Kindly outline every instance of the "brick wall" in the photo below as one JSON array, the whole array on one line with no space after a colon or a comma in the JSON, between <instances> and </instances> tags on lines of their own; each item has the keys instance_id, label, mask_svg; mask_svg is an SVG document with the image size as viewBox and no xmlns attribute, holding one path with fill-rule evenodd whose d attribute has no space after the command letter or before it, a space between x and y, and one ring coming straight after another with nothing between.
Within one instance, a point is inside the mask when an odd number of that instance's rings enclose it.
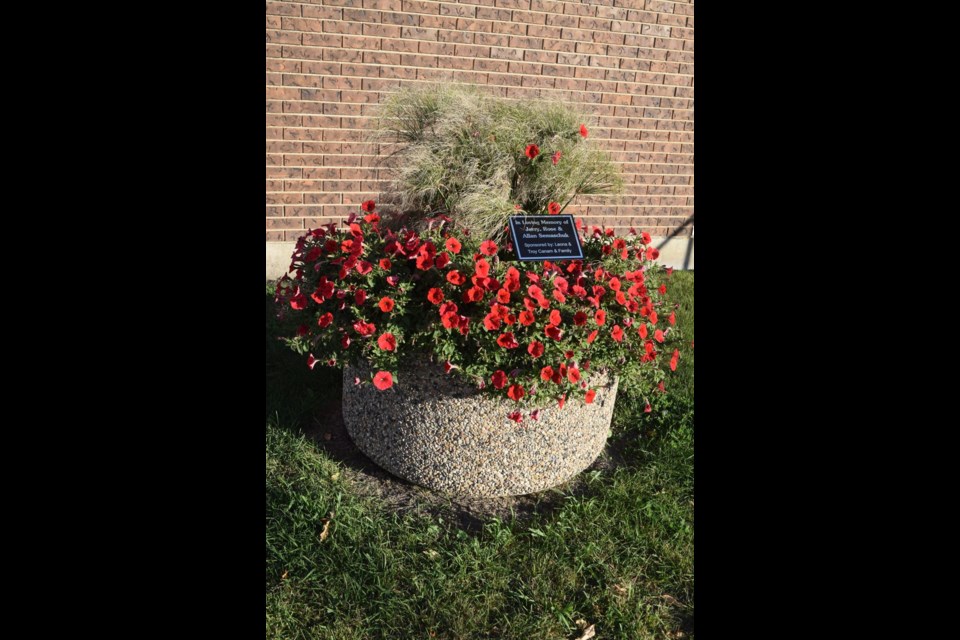
<instances>
[{"instance_id":1,"label":"brick wall","mask_svg":"<svg viewBox=\"0 0 960 640\"><path fill-rule=\"evenodd\" d=\"M363 142L375 105L387 94L405 86L424 82L453 81L482 85L498 95L514 99L537 98L569 102L594 116L590 137L621 164L627 186L621 198L593 196L576 199L570 210L590 224L604 224L626 231L630 226L666 237L693 215L693 120L694 2L653 0L587 0L580 2L537 0L463 0L456 2L405 0L312 0L301 2L266 2L266 242L293 241L307 228L345 217L366 199L380 200L382 169L374 168L376 146ZM680 234L690 235L690 224Z\"/></svg>"}]
</instances>

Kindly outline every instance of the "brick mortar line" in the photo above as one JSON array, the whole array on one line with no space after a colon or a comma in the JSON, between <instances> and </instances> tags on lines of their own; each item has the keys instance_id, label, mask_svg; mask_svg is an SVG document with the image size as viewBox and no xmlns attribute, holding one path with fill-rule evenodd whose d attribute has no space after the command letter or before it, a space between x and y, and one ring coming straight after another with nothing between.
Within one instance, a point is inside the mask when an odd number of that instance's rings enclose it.
<instances>
[{"instance_id":1,"label":"brick mortar line","mask_svg":"<svg viewBox=\"0 0 960 640\"><path fill-rule=\"evenodd\" d=\"M603 55L607 57L618 57L605 54L583 54L575 52L565 52L543 48L539 49L493 45L444 41L439 40L429 41L400 37L393 38L381 36L365 36L361 34L348 34L329 32L315 32L280 29L275 29L284 33L315 34L337 36L359 37L380 40L404 40L414 42L424 42L430 44L449 44L465 46L490 47L505 48L522 51L569 53L573 55ZM533 38L554 42L569 42L587 44L600 44L606 47L615 46L634 47L652 49L658 51L677 51L694 55L696 52L683 49L667 49L654 46L644 47L637 45L598 43L593 41L547 38L535 36L504 34L490 34L511 37ZM297 44L273 42L264 43L279 46L296 46L305 48L320 49L326 48L342 50L344 47L325 47L318 45ZM382 49L345 49L361 51L381 51L389 53L394 53L420 55L445 55L416 52L394 51L388 50ZM691 39L667 38L659 36L650 36L656 38L686 42L695 42ZM436 29L440 31L448 31L461 34L463 30ZM646 34L631 34L623 32L627 35L635 35L642 37ZM278 58L282 59L299 59L297 58ZM412 28L428 28L426 27L408 27ZM540 63L544 64L560 64L558 63ZM382 24L380 23L365 23L369 24ZM489 33L487 32L472 32L476 33ZM496 59L494 58L479 58L483 59Z\"/></svg>"},{"instance_id":2,"label":"brick mortar line","mask_svg":"<svg viewBox=\"0 0 960 640\"><path fill-rule=\"evenodd\" d=\"M577 69L583 68L608 70L613 68L609 67L577 65L555 62L540 62L499 58L462 56L414 52L400 52L386 51L386 53L401 55L434 56L439 58L456 59L470 58L474 60L495 61L558 66L566 68ZM478 73L498 73L511 76L546 77L581 79L574 76L546 76L542 74L526 74L506 71L502 72L440 67L418 67L411 65L399 65L403 68L418 69L431 69L461 71L470 71ZM347 62L337 61L315 60L307 58L281 58L267 57L267 59L290 61L304 61L337 64L357 64L373 67L384 67L381 63ZM334 77L353 77L370 79L370 76L347 76L311 73L265 70L265 73L275 73L291 75ZM695 77L695 74L654 71L634 69L622 69L618 67L615 71L629 71L685 77ZM621 60L628 59L662 62L668 62L643 58L627 58L619 56L602 56ZM608 82L620 82L634 84L650 84L633 81L619 80L602 80ZM382 53L384 50L356 49L349 49L357 51ZM324 47L313 47L319 49L342 50L342 48ZM601 54L571 54L575 55L596 56ZM675 64L693 64L693 63L679 63ZM393 78L379 78L375 79L393 79ZM528 49L525 51L537 51Z\"/></svg>"},{"instance_id":3,"label":"brick mortar line","mask_svg":"<svg viewBox=\"0 0 960 640\"><path fill-rule=\"evenodd\" d=\"M380 13L399 13L413 15L419 15L445 17L451 17L478 20L483 20L493 22L505 22L507 21L493 20L481 18L438 13L436 14L424 14L400 10L394 11L383 9L370 9L362 7L348 7L340 5L332 5L311 3L295 2L287 2L284 0L268 0L282 4L292 4L300 6L337 8L344 9L352 9L366 11L372 11ZM568 15L578 17L588 17L601 20L605 19L616 20L615 18L601 18L595 15L589 16L582 16L578 14L573 14L559 13L543 10L510 8L468 3L454 2L436 2L435 4L441 5L443 4L455 6L471 6L479 8L486 8L496 10L520 11L546 15ZM642 11L659 15L691 17L691 14L686 14L668 13L643 9L634 9L623 7L608 7L615 9L620 8L629 11ZM563 0L552 0L559 3L567 5L583 6L584 2L570 2ZM307 16L302 16L302 9L300 16L287 16L283 14L264 14L267 15L277 15L283 17L294 17L310 19L318 19ZM671 2L674 4L695 4L680 2ZM642 23L645 24L655 24L659 25L659 23ZM520 24L531 24L529 23L516 22ZM605 5L591 5L594 6L607 6ZM341 18L340 21L347 21Z\"/></svg>"}]
</instances>

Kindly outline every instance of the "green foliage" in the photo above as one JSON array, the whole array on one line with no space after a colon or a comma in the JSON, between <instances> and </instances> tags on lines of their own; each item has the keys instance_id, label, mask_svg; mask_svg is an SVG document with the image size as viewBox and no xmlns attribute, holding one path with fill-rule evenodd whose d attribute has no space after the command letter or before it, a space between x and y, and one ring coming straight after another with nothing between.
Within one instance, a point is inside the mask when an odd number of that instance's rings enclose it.
<instances>
[{"instance_id":1,"label":"green foliage","mask_svg":"<svg viewBox=\"0 0 960 640\"><path fill-rule=\"evenodd\" d=\"M392 95L380 106L378 131L375 137L386 151L395 172L394 191L406 224L416 224L445 213L476 235L497 240L503 236L507 217L516 212L515 204L528 213L544 213L551 201L565 207L577 195L620 193L623 183L616 165L580 133L580 126L589 119L566 105L546 102L514 102L488 96L473 88L454 84L416 89L405 89ZM524 152L530 144L538 145L540 153L532 160ZM556 164L552 158L558 151L560 155Z\"/></svg>"}]
</instances>

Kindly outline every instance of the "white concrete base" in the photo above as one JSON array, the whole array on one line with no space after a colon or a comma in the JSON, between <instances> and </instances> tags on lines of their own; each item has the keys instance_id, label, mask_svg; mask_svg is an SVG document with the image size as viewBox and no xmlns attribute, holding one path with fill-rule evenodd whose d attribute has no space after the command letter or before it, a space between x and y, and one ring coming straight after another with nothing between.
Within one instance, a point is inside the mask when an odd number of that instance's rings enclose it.
<instances>
[{"instance_id":1,"label":"white concrete base","mask_svg":"<svg viewBox=\"0 0 960 640\"><path fill-rule=\"evenodd\" d=\"M667 240L663 237L653 236L651 245L658 248L660 252L659 263L680 270L694 270L694 258L693 237L677 237ZM266 280L275 279L286 273L290 263L290 258L295 246L295 242L266 242Z\"/></svg>"}]
</instances>

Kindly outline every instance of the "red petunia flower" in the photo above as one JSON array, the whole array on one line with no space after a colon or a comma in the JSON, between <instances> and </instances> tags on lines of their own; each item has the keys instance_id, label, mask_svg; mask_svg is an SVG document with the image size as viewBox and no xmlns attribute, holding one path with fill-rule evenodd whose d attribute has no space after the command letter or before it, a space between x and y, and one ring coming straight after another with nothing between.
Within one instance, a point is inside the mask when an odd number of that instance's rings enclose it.
<instances>
[{"instance_id":1,"label":"red petunia flower","mask_svg":"<svg viewBox=\"0 0 960 640\"><path fill-rule=\"evenodd\" d=\"M319 317L318 322L318 326L323 327L329 326L333 322L333 317L332 313L328 312Z\"/></svg>"},{"instance_id":2,"label":"red petunia flower","mask_svg":"<svg viewBox=\"0 0 960 640\"><path fill-rule=\"evenodd\" d=\"M647 403L644 408L644 412L646 413L650 413L652 410L651 404Z\"/></svg>"},{"instance_id":3,"label":"red petunia flower","mask_svg":"<svg viewBox=\"0 0 960 640\"><path fill-rule=\"evenodd\" d=\"M499 336L497 340L497 344L503 348L510 349L516 348L520 345L516 340L512 332L507 332Z\"/></svg>"},{"instance_id":4,"label":"red petunia flower","mask_svg":"<svg viewBox=\"0 0 960 640\"><path fill-rule=\"evenodd\" d=\"M510 291L505 288L500 288L497 293L497 298L498 302L505 304L510 302Z\"/></svg>"},{"instance_id":5,"label":"red petunia flower","mask_svg":"<svg viewBox=\"0 0 960 640\"><path fill-rule=\"evenodd\" d=\"M475 286L464 292L463 299L466 302L476 302L482 300L484 291L482 288Z\"/></svg>"},{"instance_id":6,"label":"red petunia flower","mask_svg":"<svg viewBox=\"0 0 960 640\"><path fill-rule=\"evenodd\" d=\"M380 349L387 351L395 351L396 345L396 339L392 334L387 332L381 335L378 339L378 345Z\"/></svg>"},{"instance_id":7,"label":"red petunia flower","mask_svg":"<svg viewBox=\"0 0 960 640\"><path fill-rule=\"evenodd\" d=\"M317 362L320 362L313 356L312 352L308 357L307 364L310 370L313 370Z\"/></svg>"},{"instance_id":8,"label":"red petunia flower","mask_svg":"<svg viewBox=\"0 0 960 640\"><path fill-rule=\"evenodd\" d=\"M549 321L551 324L559 326L561 323L561 315L559 311L555 309L550 312L549 317Z\"/></svg>"},{"instance_id":9,"label":"red petunia flower","mask_svg":"<svg viewBox=\"0 0 960 640\"><path fill-rule=\"evenodd\" d=\"M588 134L588 130L585 124L581 124L580 127L580 134L583 138L587 138Z\"/></svg>"},{"instance_id":10,"label":"red petunia flower","mask_svg":"<svg viewBox=\"0 0 960 640\"><path fill-rule=\"evenodd\" d=\"M439 312L441 315L452 312L455 313L458 311L458 306L453 302L447 302L440 306Z\"/></svg>"},{"instance_id":11,"label":"red petunia flower","mask_svg":"<svg viewBox=\"0 0 960 640\"><path fill-rule=\"evenodd\" d=\"M488 256L492 256L496 255L498 246L492 240L487 240L480 244L480 252Z\"/></svg>"},{"instance_id":12,"label":"red petunia flower","mask_svg":"<svg viewBox=\"0 0 960 640\"><path fill-rule=\"evenodd\" d=\"M448 254L442 251L435 259L435 266L439 269L443 269L450 262L450 258Z\"/></svg>"},{"instance_id":13,"label":"red petunia flower","mask_svg":"<svg viewBox=\"0 0 960 640\"><path fill-rule=\"evenodd\" d=\"M658 342L663 343L664 341L664 335L662 330L658 329L657 328L654 335L654 339Z\"/></svg>"},{"instance_id":14,"label":"red petunia flower","mask_svg":"<svg viewBox=\"0 0 960 640\"><path fill-rule=\"evenodd\" d=\"M441 318L442 326L447 329L459 328L459 315L455 312L451 312L442 313Z\"/></svg>"},{"instance_id":15,"label":"red petunia flower","mask_svg":"<svg viewBox=\"0 0 960 640\"><path fill-rule=\"evenodd\" d=\"M492 375L491 379L493 386L497 389L501 389L505 386L507 381L507 377L505 373L501 370L497 370Z\"/></svg>"},{"instance_id":16,"label":"red petunia flower","mask_svg":"<svg viewBox=\"0 0 960 640\"><path fill-rule=\"evenodd\" d=\"M649 319L652 324L656 326L658 319L658 317L655 311L651 311L649 315Z\"/></svg>"},{"instance_id":17,"label":"red petunia flower","mask_svg":"<svg viewBox=\"0 0 960 640\"><path fill-rule=\"evenodd\" d=\"M467 278L456 270L452 270L448 272L446 277L447 281L454 285L459 286L463 284L467 281Z\"/></svg>"},{"instance_id":18,"label":"red petunia flower","mask_svg":"<svg viewBox=\"0 0 960 640\"><path fill-rule=\"evenodd\" d=\"M393 386L393 377L391 373L386 371L380 371L374 376L373 383L376 388L382 391L388 389Z\"/></svg>"},{"instance_id":19,"label":"red petunia flower","mask_svg":"<svg viewBox=\"0 0 960 640\"><path fill-rule=\"evenodd\" d=\"M641 235L641 243L647 245L645 244L649 244L652 242L652 238L648 232L641 232L640 237Z\"/></svg>"},{"instance_id":20,"label":"red petunia flower","mask_svg":"<svg viewBox=\"0 0 960 640\"><path fill-rule=\"evenodd\" d=\"M663 284L658 287L658 292L662 295L666 294L667 289L665 284Z\"/></svg>"},{"instance_id":21,"label":"red petunia flower","mask_svg":"<svg viewBox=\"0 0 960 640\"><path fill-rule=\"evenodd\" d=\"M612 277L609 282L610 288L615 291L620 291L622 284L619 278L615 277Z\"/></svg>"},{"instance_id":22,"label":"red petunia flower","mask_svg":"<svg viewBox=\"0 0 960 640\"><path fill-rule=\"evenodd\" d=\"M594 318L597 325L601 325L605 324L606 317L606 313L603 309L596 311Z\"/></svg>"},{"instance_id":23,"label":"red petunia flower","mask_svg":"<svg viewBox=\"0 0 960 640\"><path fill-rule=\"evenodd\" d=\"M528 158L532 160L538 156L540 152L539 147L535 144L529 144L525 150L525 154Z\"/></svg>"},{"instance_id":24,"label":"red petunia flower","mask_svg":"<svg viewBox=\"0 0 960 640\"><path fill-rule=\"evenodd\" d=\"M455 238L451 237L446 240L445 245L446 250L454 254L458 254L461 250L462 246L460 242Z\"/></svg>"},{"instance_id":25,"label":"red petunia flower","mask_svg":"<svg viewBox=\"0 0 960 640\"><path fill-rule=\"evenodd\" d=\"M638 329L638 334L642 339L646 339L648 335L648 331L647 328L646 323L641 323Z\"/></svg>"},{"instance_id":26,"label":"red petunia flower","mask_svg":"<svg viewBox=\"0 0 960 640\"><path fill-rule=\"evenodd\" d=\"M534 313L528 310L525 310L520 313L518 318L520 323L525 326L529 326L531 324L535 321Z\"/></svg>"},{"instance_id":27,"label":"red petunia flower","mask_svg":"<svg viewBox=\"0 0 960 640\"><path fill-rule=\"evenodd\" d=\"M571 383L575 383L579 381L581 377L580 371L576 368L570 367L567 372L567 378Z\"/></svg>"},{"instance_id":28,"label":"red petunia flower","mask_svg":"<svg viewBox=\"0 0 960 640\"><path fill-rule=\"evenodd\" d=\"M541 369L540 378L545 381L550 381L554 374L554 369L550 366L546 366Z\"/></svg>"},{"instance_id":29,"label":"red petunia flower","mask_svg":"<svg viewBox=\"0 0 960 640\"><path fill-rule=\"evenodd\" d=\"M548 205L548 214L554 215L559 214L561 210L561 206L556 202L550 202Z\"/></svg>"},{"instance_id":30,"label":"red petunia flower","mask_svg":"<svg viewBox=\"0 0 960 640\"><path fill-rule=\"evenodd\" d=\"M477 277L482 278L487 278L489 274L490 266L488 262L482 258L477 260L475 264L475 272Z\"/></svg>"},{"instance_id":31,"label":"red petunia flower","mask_svg":"<svg viewBox=\"0 0 960 640\"><path fill-rule=\"evenodd\" d=\"M372 225L378 224L381 220L379 215L375 213L372 213L364 217L364 221Z\"/></svg>"},{"instance_id":32,"label":"red petunia flower","mask_svg":"<svg viewBox=\"0 0 960 640\"><path fill-rule=\"evenodd\" d=\"M369 213L374 211L376 204L374 200L366 200L361 205L361 209L365 212Z\"/></svg>"},{"instance_id":33,"label":"red petunia flower","mask_svg":"<svg viewBox=\"0 0 960 640\"><path fill-rule=\"evenodd\" d=\"M507 393L508 397L515 401L519 401L525 394L524 388L520 385L515 384L510 386Z\"/></svg>"},{"instance_id":34,"label":"red petunia flower","mask_svg":"<svg viewBox=\"0 0 960 640\"><path fill-rule=\"evenodd\" d=\"M654 247L649 247L646 251L646 256L647 260L656 260L659 256L659 250Z\"/></svg>"},{"instance_id":35,"label":"red petunia flower","mask_svg":"<svg viewBox=\"0 0 960 640\"><path fill-rule=\"evenodd\" d=\"M431 303L436 305L443 301L444 295L441 289L437 288L431 288L428 292L427 298Z\"/></svg>"},{"instance_id":36,"label":"red petunia flower","mask_svg":"<svg viewBox=\"0 0 960 640\"><path fill-rule=\"evenodd\" d=\"M369 336L373 334L375 330L375 325L372 323L366 323L362 321L356 321L353 326L354 330L359 334L364 337Z\"/></svg>"},{"instance_id":37,"label":"red petunia flower","mask_svg":"<svg viewBox=\"0 0 960 640\"><path fill-rule=\"evenodd\" d=\"M588 317L583 311L577 311L574 316L573 321L576 326L583 326L586 322Z\"/></svg>"},{"instance_id":38,"label":"red petunia flower","mask_svg":"<svg viewBox=\"0 0 960 640\"><path fill-rule=\"evenodd\" d=\"M388 297L383 297L379 302L379 307L383 312L387 313L391 312L394 308L395 304L394 300Z\"/></svg>"},{"instance_id":39,"label":"red petunia flower","mask_svg":"<svg viewBox=\"0 0 960 640\"><path fill-rule=\"evenodd\" d=\"M307 298L303 294L298 291L290 300L290 304L292 308L298 310L302 310L306 308L307 304Z\"/></svg>"},{"instance_id":40,"label":"red petunia flower","mask_svg":"<svg viewBox=\"0 0 960 640\"><path fill-rule=\"evenodd\" d=\"M668 316L668 320L670 325L675 325L676 323L675 312L671 312L670 316Z\"/></svg>"},{"instance_id":41,"label":"red petunia flower","mask_svg":"<svg viewBox=\"0 0 960 640\"><path fill-rule=\"evenodd\" d=\"M428 270L434 266L434 259L429 254L421 252L418 255L416 259L416 265L417 269L422 270Z\"/></svg>"},{"instance_id":42,"label":"red petunia flower","mask_svg":"<svg viewBox=\"0 0 960 640\"><path fill-rule=\"evenodd\" d=\"M362 289L358 289L355 293L355 301L358 306L362 306L366 299L366 291Z\"/></svg>"},{"instance_id":43,"label":"red petunia flower","mask_svg":"<svg viewBox=\"0 0 960 640\"><path fill-rule=\"evenodd\" d=\"M373 267L372 263L364 260L360 260L356 266L357 271L362 275L366 275L372 271Z\"/></svg>"},{"instance_id":44,"label":"red petunia flower","mask_svg":"<svg viewBox=\"0 0 960 640\"><path fill-rule=\"evenodd\" d=\"M494 331L499 329L501 325L501 320L498 316L493 313L491 313L484 317L483 325L486 330L490 331Z\"/></svg>"},{"instance_id":45,"label":"red petunia flower","mask_svg":"<svg viewBox=\"0 0 960 640\"><path fill-rule=\"evenodd\" d=\"M623 332L622 328L618 325L614 325L614 326L611 332L611 335L614 340L619 343L623 341Z\"/></svg>"},{"instance_id":46,"label":"red petunia flower","mask_svg":"<svg viewBox=\"0 0 960 640\"><path fill-rule=\"evenodd\" d=\"M564 395L558 399L558 408L563 409L564 406L566 401L566 396Z\"/></svg>"},{"instance_id":47,"label":"red petunia flower","mask_svg":"<svg viewBox=\"0 0 960 640\"><path fill-rule=\"evenodd\" d=\"M379 261L379 265L381 269L389 271L392 267L392 264L390 260L385 258L384 258Z\"/></svg>"},{"instance_id":48,"label":"red petunia flower","mask_svg":"<svg viewBox=\"0 0 960 640\"><path fill-rule=\"evenodd\" d=\"M655 351L654 346L652 341L648 340L647 340L644 345L646 353L649 355L653 355Z\"/></svg>"},{"instance_id":49,"label":"red petunia flower","mask_svg":"<svg viewBox=\"0 0 960 640\"><path fill-rule=\"evenodd\" d=\"M507 415L509 419L518 423L521 423L523 419L523 414L519 411L514 411Z\"/></svg>"},{"instance_id":50,"label":"red petunia flower","mask_svg":"<svg viewBox=\"0 0 960 640\"><path fill-rule=\"evenodd\" d=\"M587 338L587 342L588 344L592 344L598 335L598 330L594 330Z\"/></svg>"},{"instance_id":51,"label":"red petunia flower","mask_svg":"<svg viewBox=\"0 0 960 640\"><path fill-rule=\"evenodd\" d=\"M533 358L537 358L541 356L544 352L544 345L538 341L535 340L528 345L527 351Z\"/></svg>"},{"instance_id":52,"label":"red petunia flower","mask_svg":"<svg viewBox=\"0 0 960 640\"><path fill-rule=\"evenodd\" d=\"M562 331L556 326L551 324L545 327L545 334L549 337L555 340L559 341L562 337Z\"/></svg>"},{"instance_id":53,"label":"red petunia flower","mask_svg":"<svg viewBox=\"0 0 960 640\"><path fill-rule=\"evenodd\" d=\"M562 155L562 152L558 150L552 156L552 161L553 165L557 165Z\"/></svg>"},{"instance_id":54,"label":"red petunia flower","mask_svg":"<svg viewBox=\"0 0 960 640\"><path fill-rule=\"evenodd\" d=\"M596 394L596 390L588 390L585 395L584 400L585 403L590 404L594 401Z\"/></svg>"},{"instance_id":55,"label":"red petunia flower","mask_svg":"<svg viewBox=\"0 0 960 640\"><path fill-rule=\"evenodd\" d=\"M675 371L680 353L678 349L674 350L670 363L670 367L672 371Z\"/></svg>"}]
</instances>

